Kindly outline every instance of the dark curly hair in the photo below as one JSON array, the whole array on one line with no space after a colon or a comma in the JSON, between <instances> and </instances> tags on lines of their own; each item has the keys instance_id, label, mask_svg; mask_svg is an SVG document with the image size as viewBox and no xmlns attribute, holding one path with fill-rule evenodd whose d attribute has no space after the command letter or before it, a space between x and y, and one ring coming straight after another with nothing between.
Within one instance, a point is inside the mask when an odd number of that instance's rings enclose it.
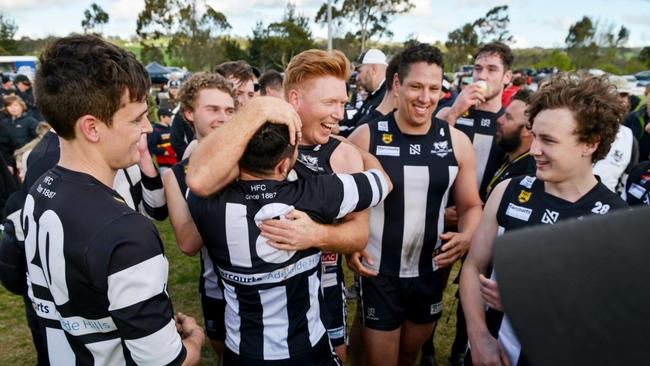
<instances>
[{"instance_id":1,"label":"dark curly hair","mask_svg":"<svg viewBox=\"0 0 650 366\"><path fill-rule=\"evenodd\" d=\"M239 166L243 169L253 173L264 174L272 173L275 166L283 159L291 156L298 145L290 146L289 133L287 126L268 122L261 126L248 143L246 149L239 162Z\"/></svg>"},{"instance_id":2,"label":"dark curly hair","mask_svg":"<svg viewBox=\"0 0 650 366\"><path fill-rule=\"evenodd\" d=\"M433 64L437 65L444 70L444 65L442 53L438 48L424 43L420 43L411 46L402 51L399 60L399 64L397 68L397 74L401 84L409 73L411 64L422 62L425 62L430 65Z\"/></svg>"},{"instance_id":3,"label":"dark curly hair","mask_svg":"<svg viewBox=\"0 0 650 366\"><path fill-rule=\"evenodd\" d=\"M509 46L503 43L498 41L494 41L483 45L479 47L474 56L474 60L478 59L482 54L491 55L497 55L502 61L505 70L509 70L511 67L514 60L514 56Z\"/></svg>"},{"instance_id":4,"label":"dark curly hair","mask_svg":"<svg viewBox=\"0 0 650 366\"><path fill-rule=\"evenodd\" d=\"M598 147L592 156L592 162L600 160L607 155L618 131L620 124L625 116L625 108L618 100L615 88L606 77L592 77L584 79L573 78L567 75L561 75L551 80L549 84L535 93L532 97L526 111L531 128L535 118L542 110L566 108L572 112L577 126L575 132L580 142L587 143L599 143Z\"/></svg>"},{"instance_id":5,"label":"dark curly hair","mask_svg":"<svg viewBox=\"0 0 650 366\"><path fill-rule=\"evenodd\" d=\"M137 61L133 53L126 51L95 36L85 35L74 35L56 39L47 45L39 59L40 65L36 72L34 92L37 105L41 113L61 137L67 140L75 139L74 127L77 120L84 115L92 115L110 126L114 114L121 108L121 100L127 90L130 102L141 102L146 100L150 85L150 79L144 66Z\"/></svg>"}]
</instances>

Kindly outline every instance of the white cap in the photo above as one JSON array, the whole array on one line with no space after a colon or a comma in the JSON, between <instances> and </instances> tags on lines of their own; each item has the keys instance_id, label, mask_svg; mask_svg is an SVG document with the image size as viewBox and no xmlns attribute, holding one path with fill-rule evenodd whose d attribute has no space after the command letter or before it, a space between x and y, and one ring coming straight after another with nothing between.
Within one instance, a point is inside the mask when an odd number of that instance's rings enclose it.
<instances>
[{"instance_id":1,"label":"white cap","mask_svg":"<svg viewBox=\"0 0 650 366\"><path fill-rule=\"evenodd\" d=\"M379 64L387 66L386 58L385 54L381 51L377 49L369 49L360 55L357 62L358 66L365 64Z\"/></svg>"}]
</instances>

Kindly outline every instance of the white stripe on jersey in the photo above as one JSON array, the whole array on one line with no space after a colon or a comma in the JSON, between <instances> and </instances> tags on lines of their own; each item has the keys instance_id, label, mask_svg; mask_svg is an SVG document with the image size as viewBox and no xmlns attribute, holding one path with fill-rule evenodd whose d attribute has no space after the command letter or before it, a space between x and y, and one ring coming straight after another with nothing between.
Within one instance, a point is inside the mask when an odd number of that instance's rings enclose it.
<instances>
[{"instance_id":1,"label":"white stripe on jersey","mask_svg":"<svg viewBox=\"0 0 650 366\"><path fill-rule=\"evenodd\" d=\"M231 282L235 282L240 285L249 285L251 286L264 284L279 283L300 274L311 270L319 266L320 266L320 252L297 260L296 262L270 272L260 272L252 274L246 274L230 271L217 267L221 276L223 279Z\"/></svg>"},{"instance_id":2,"label":"white stripe on jersey","mask_svg":"<svg viewBox=\"0 0 650 366\"><path fill-rule=\"evenodd\" d=\"M147 336L138 339L124 340L127 347L131 353L131 356L137 365L166 365L173 361L180 353L183 346L179 335L177 331L174 318L168 324L164 326L159 330Z\"/></svg>"},{"instance_id":3,"label":"white stripe on jersey","mask_svg":"<svg viewBox=\"0 0 650 366\"><path fill-rule=\"evenodd\" d=\"M252 264L249 245L248 224L246 216L247 209L245 205L227 202L226 205L226 224L225 222L227 246L229 254L229 258L232 265L235 266L250 268Z\"/></svg>"},{"instance_id":4,"label":"white stripe on jersey","mask_svg":"<svg viewBox=\"0 0 650 366\"><path fill-rule=\"evenodd\" d=\"M286 359L290 357L288 345L288 338L289 320L287 308L288 301L285 286L280 286L258 291L262 308L263 336L263 344L264 360L275 360Z\"/></svg>"},{"instance_id":5,"label":"white stripe on jersey","mask_svg":"<svg viewBox=\"0 0 650 366\"><path fill-rule=\"evenodd\" d=\"M458 173L458 166L448 166L449 174L449 178L446 192L443 196L440 207L438 213L437 231L439 234L444 232L444 217L445 211L448 201L450 191ZM442 244L442 241L438 235L435 247L435 249L439 248ZM434 271L438 269L435 263L432 258L433 267Z\"/></svg>"},{"instance_id":6,"label":"white stripe on jersey","mask_svg":"<svg viewBox=\"0 0 650 366\"><path fill-rule=\"evenodd\" d=\"M151 298L165 291L168 273L168 260L161 254L156 256L108 276L107 280L108 284L107 296L110 303L108 310L112 311L130 306Z\"/></svg>"},{"instance_id":7,"label":"white stripe on jersey","mask_svg":"<svg viewBox=\"0 0 650 366\"><path fill-rule=\"evenodd\" d=\"M89 350L93 357L95 365L126 365L126 361L124 357L124 351L121 345L121 338L115 338L104 341L85 344L86 348Z\"/></svg>"},{"instance_id":8,"label":"white stripe on jersey","mask_svg":"<svg viewBox=\"0 0 650 366\"><path fill-rule=\"evenodd\" d=\"M240 331L241 323L241 319L239 315L239 302L234 287L224 282L223 281L224 291L224 297L226 300L226 305L224 313L224 319L226 331L226 338L225 343L228 348L236 354L240 354L240 349L241 335Z\"/></svg>"},{"instance_id":9,"label":"white stripe on jersey","mask_svg":"<svg viewBox=\"0 0 650 366\"><path fill-rule=\"evenodd\" d=\"M340 206L340 211L336 218L341 218L353 211L356 207L358 203L359 199L359 195L358 188L353 177L347 174L339 174L336 175L343 184L343 190L344 194L343 199ZM369 182L372 184L374 182Z\"/></svg>"},{"instance_id":10,"label":"white stripe on jersey","mask_svg":"<svg viewBox=\"0 0 650 366\"><path fill-rule=\"evenodd\" d=\"M310 301L310 307L306 314L308 324L309 336L312 347L313 345L314 347L323 336L326 330L324 325L322 322L320 314L320 304L318 297L320 282L318 278L318 273L314 273L308 277Z\"/></svg>"},{"instance_id":11,"label":"white stripe on jersey","mask_svg":"<svg viewBox=\"0 0 650 366\"><path fill-rule=\"evenodd\" d=\"M63 330L46 327L45 339L47 340L47 348L49 361L51 366L67 366L75 363L75 355L67 339Z\"/></svg>"},{"instance_id":12,"label":"white stripe on jersey","mask_svg":"<svg viewBox=\"0 0 650 366\"><path fill-rule=\"evenodd\" d=\"M21 223L21 219L20 219L22 212L22 210L17 210L6 216L8 217L5 218L9 220L13 223L15 234L15 236L18 241L24 241L25 239L24 234Z\"/></svg>"},{"instance_id":13,"label":"white stripe on jersey","mask_svg":"<svg viewBox=\"0 0 650 366\"><path fill-rule=\"evenodd\" d=\"M422 252L426 221L427 205L427 196L429 185L429 166L411 166L405 165L403 170L404 174L404 226L400 262L400 277L417 277L419 274L419 268L420 256Z\"/></svg>"},{"instance_id":14,"label":"white stripe on jersey","mask_svg":"<svg viewBox=\"0 0 650 366\"><path fill-rule=\"evenodd\" d=\"M379 202L384 200L388 194L388 184L386 178L382 172L377 169L370 169L364 173L370 182L372 190L373 196L371 203L371 207L376 206ZM381 189L381 195L379 195L379 188L376 184L378 179Z\"/></svg>"},{"instance_id":15,"label":"white stripe on jersey","mask_svg":"<svg viewBox=\"0 0 650 366\"><path fill-rule=\"evenodd\" d=\"M218 299L223 299L223 293L221 289L218 284L218 279L216 273L214 269L214 265L212 261L209 256L207 248L204 245L201 249L201 258L203 265L204 272L203 273L205 295L211 298Z\"/></svg>"},{"instance_id":16,"label":"white stripe on jersey","mask_svg":"<svg viewBox=\"0 0 650 366\"><path fill-rule=\"evenodd\" d=\"M494 137L489 135L474 133L473 143L476 159L476 164L477 186L480 190L481 185L487 165Z\"/></svg>"},{"instance_id":17,"label":"white stripe on jersey","mask_svg":"<svg viewBox=\"0 0 650 366\"><path fill-rule=\"evenodd\" d=\"M385 213L384 200L380 204L370 209L370 217L369 221L370 233L369 240L366 248L370 256L374 260L373 265L368 264L365 258L362 259L365 266L374 271L378 271L381 265L382 251L382 247L381 242L384 229L385 217Z\"/></svg>"}]
</instances>

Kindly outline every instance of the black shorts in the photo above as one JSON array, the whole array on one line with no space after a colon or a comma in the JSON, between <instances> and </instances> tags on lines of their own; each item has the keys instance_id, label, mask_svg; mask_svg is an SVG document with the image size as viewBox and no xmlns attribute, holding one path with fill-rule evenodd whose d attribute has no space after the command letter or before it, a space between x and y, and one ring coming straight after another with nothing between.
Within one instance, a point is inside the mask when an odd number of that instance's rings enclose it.
<instances>
[{"instance_id":1,"label":"black shorts","mask_svg":"<svg viewBox=\"0 0 650 366\"><path fill-rule=\"evenodd\" d=\"M412 278L403 278L383 275L379 274L375 277L361 277L362 322L364 326L373 329L387 331L399 328L405 319L417 324L433 323L442 316L442 300L443 294L449 274L449 268L444 268L431 273Z\"/></svg>"},{"instance_id":2,"label":"black shorts","mask_svg":"<svg viewBox=\"0 0 650 366\"><path fill-rule=\"evenodd\" d=\"M337 360L336 354L332 352L327 336L323 336L319 342L310 350L291 357L292 358L281 360L262 360L248 357L236 354L227 347L224 353L223 366L257 366L261 365L276 366L302 366L306 365L321 366L338 366L342 365Z\"/></svg>"},{"instance_id":3,"label":"black shorts","mask_svg":"<svg viewBox=\"0 0 650 366\"><path fill-rule=\"evenodd\" d=\"M206 335L212 340L224 342L225 340L225 326L224 315L226 303L225 299L218 299L209 297L202 293L200 294L202 307L204 318L204 323L206 331Z\"/></svg>"},{"instance_id":4,"label":"black shorts","mask_svg":"<svg viewBox=\"0 0 650 366\"><path fill-rule=\"evenodd\" d=\"M323 292L323 302L326 312L323 317L332 346L336 347L347 343L346 330L346 307L343 276L341 265L341 255L334 253L323 253L321 257L322 269L321 280Z\"/></svg>"}]
</instances>

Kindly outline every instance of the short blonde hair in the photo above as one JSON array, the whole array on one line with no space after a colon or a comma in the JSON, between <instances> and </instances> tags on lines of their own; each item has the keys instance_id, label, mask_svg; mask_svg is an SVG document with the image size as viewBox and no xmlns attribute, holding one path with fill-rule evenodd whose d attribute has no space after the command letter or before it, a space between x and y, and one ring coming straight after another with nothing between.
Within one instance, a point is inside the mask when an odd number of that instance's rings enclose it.
<instances>
[{"instance_id":1,"label":"short blonde hair","mask_svg":"<svg viewBox=\"0 0 650 366\"><path fill-rule=\"evenodd\" d=\"M14 103L18 103L22 108L25 113L28 109L26 104L22 98L16 95L9 95L5 97L4 98L3 102L5 110Z\"/></svg>"},{"instance_id":2,"label":"short blonde hair","mask_svg":"<svg viewBox=\"0 0 650 366\"><path fill-rule=\"evenodd\" d=\"M351 74L350 63L346 56L341 51L335 50L330 52L316 49L310 49L302 52L292 58L285 72L285 77L283 85L285 96L288 96L289 91L295 88L306 81L316 78L326 76L332 76L342 80L347 81Z\"/></svg>"}]
</instances>

